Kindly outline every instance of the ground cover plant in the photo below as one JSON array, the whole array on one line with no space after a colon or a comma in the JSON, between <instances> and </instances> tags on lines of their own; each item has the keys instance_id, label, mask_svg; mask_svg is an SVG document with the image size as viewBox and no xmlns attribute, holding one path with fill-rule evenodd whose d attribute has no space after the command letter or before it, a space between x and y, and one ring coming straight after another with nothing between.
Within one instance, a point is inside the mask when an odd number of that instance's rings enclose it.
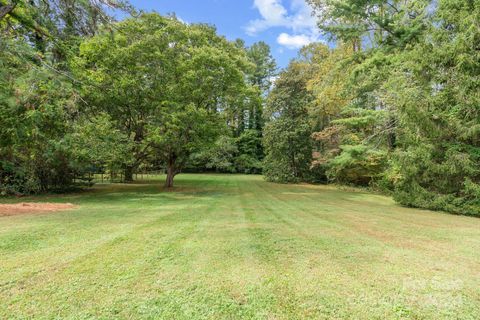
<instances>
[{"instance_id":1,"label":"ground cover plant","mask_svg":"<svg viewBox=\"0 0 480 320\"><path fill-rule=\"evenodd\" d=\"M356 191L340 190L333 187L305 185L281 185L265 182L261 176L227 175L180 175L173 192L163 188L164 175L131 184L97 185L93 190L77 194L1 200L8 203L24 201L74 204L77 209L41 214L0 217L0 318L125 319L300 319L478 319L480 315L480 255L480 219L400 207L387 197Z\"/></svg>"}]
</instances>

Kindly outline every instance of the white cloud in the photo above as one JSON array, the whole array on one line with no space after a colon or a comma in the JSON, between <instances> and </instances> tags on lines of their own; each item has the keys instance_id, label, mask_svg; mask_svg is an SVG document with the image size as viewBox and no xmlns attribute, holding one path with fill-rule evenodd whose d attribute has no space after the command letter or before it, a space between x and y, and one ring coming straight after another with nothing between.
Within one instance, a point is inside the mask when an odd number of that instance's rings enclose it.
<instances>
[{"instance_id":1,"label":"white cloud","mask_svg":"<svg viewBox=\"0 0 480 320\"><path fill-rule=\"evenodd\" d=\"M246 28L247 34L254 35L271 27L281 26L289 23L287 18L288 12L282 4L280 0L254 0L254 6L259 12L263 19L259 19L250 21Z\"/></svg>"},{"instance_id":2,"label":"white cloud","mask_svg":"<svg viewBox=\"0 0 480 320\"><path fill-rule=\"evenodd\" d=\"M272 27L285 27L296 31L300 31L304 29L309 29L316 28L316 23L315 18L312 14L312 9L306 4L305 0L291 0L290 11L286 9L281 0L254 0L254 6L259 12L262 18L260 19L250 21L246 28L247 33L250 35L254 35Z\"/></svg>"},{"instance_id":3,"label":"white cloud","mask_svg":"<svg viewBox=\"0 0 480 320\"><path fill-rule=\"evenodd\" d=\"M281 33L277 39L278 43L290 49L297 49L305 45L318 40L319 36L315 18L312 14L312 9L306 4L305 0L290 0L289 10L283 5L282 0L254 0L254 6L259 12L262 18L250 21L246 28L246 33L252 36L271 28L278 27L285 28L292 31L293 34Z\"/></svg>"},{"instance_id":4,"label":"white cloud","mask_svg":"<svg viewBox=\"0 0 480 320\"><path fill-rule=\"evenodd\" d=\"M288 13L286 9L283 6L280 0L254 0L254 5L259 11L264 20L267 22L275 24L277 23L281 24L285 22L285 18Z\"/></svg>"},{"instance_id":5,"label":"white cloud","mask_svg":"<svg viewBox=\"0 0 480 320\"><path fill-rule=\"evenodd\" d=\"M313 9L303 0L292 0L290 10L294 13L291 17L293 29L313 29L317 30L317 20L313 13Z\"/></svg>"},{"instance_id":6,"label":"white cloud","mask_svg":"<svg viewBox=\"0 0 480 320\"><path fill-rule=\"evenodd\" d=\"M289 49L298 49L311 43L315 41L316 40L304 34L298 35L290 35L286 33L282 33L277 37L277 42L281 45L286 47Z\"/></svg>"}]
</instances>

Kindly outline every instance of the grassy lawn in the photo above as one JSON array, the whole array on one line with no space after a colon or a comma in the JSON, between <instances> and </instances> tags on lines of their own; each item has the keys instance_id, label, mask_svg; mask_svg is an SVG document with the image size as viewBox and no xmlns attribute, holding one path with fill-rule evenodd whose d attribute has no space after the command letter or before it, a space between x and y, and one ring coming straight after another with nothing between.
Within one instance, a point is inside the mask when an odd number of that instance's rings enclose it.
<instances>
[{"instance_id":1,"label":"grassy lawn","mask_svg":"<svg viewBox=\"0 0 480 320\"><path fill-rule=\"evenodd\" d=\"M480 319L480 219L445 214L399 207L387 197L320 186L269 184L258 176L200 175L179 175L175 192L163 191L160 180L136 185L97 185L93 191L67 196L31 198L27 201L68 202L78 205L78 209L57 213L0 217L0 318L135 319L364 319Z\"/></svg>"}]
</instances>

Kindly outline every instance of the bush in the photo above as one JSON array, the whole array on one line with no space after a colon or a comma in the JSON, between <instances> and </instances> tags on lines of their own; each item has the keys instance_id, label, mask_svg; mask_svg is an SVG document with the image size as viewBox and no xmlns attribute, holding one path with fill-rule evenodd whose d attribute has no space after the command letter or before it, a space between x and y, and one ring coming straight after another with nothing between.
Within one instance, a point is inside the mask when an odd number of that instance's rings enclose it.
<instances>
[{"instance_id":1,"label":"bush","mask_svg":"<svg viewBox=\"0 0 480 320\"><path fill-rule=\"evenodd\" d=\"M330 181L347 184L353 184L363 186L367 186L373 181L380 178L386 166L387 160L387 154L385 151L369 149L370 147L362 145L358 145L352 146L348 145L340 147L342 151L341 154L329 161L326 166L328 168L326 173Z\"/></svg>"},{"instance_id":2,"label":"bush","mask_svg":"<svg viewBox=\"0 0 480 320\"><path fill-rule=\"evenodd\" d=\"M398 151L393 158L393 164L397 169L386 176L393 186L393 195L396 201L405 206L424 208L434 210L440 210L456 214L480 216L480 188L476 156L461 151L459 143L455 145L447 145L443 148L431 145L413 146L403 151Z\"/></svg>"}]
</instances>

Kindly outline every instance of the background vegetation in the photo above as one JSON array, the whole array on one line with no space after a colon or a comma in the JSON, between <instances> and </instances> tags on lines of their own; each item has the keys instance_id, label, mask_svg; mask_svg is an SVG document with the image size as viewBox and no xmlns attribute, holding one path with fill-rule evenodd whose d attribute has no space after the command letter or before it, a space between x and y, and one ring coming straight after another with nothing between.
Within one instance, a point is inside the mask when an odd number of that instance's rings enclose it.
<instances>
[{"instance_id":1,"label":"background vegetation","mask_svg":"<svg viewBox=\"0 0 480 320\"><path fill-rule=\"evenodd\" d=\"M131 181L135 172L163 169L167 172L166 185L172 187L175 175L183 171L202 171L263 173L268 180L279 182L321 182L373 187L391 194L402 205L440 210L469 215L480 215L480 28L480 3L474 0L400 1L309 0L317 12L319 28L331 39L329 45L313 44L303 49L285 70L278 73L268 45L262 42L246 47L242 40L229 41L217 34L214 27L202 24L184 24L175 18L138 12L124 1L0 0L0 193L5 194L26 194L67 190L80 184L88 184L91 173L104 173ZM116 23L109 13L113 10L124 10L130 17Z\"/></svg>"},{"instance_id":2,"label":"background vegetation","mask_svg":"<svg viewBox=\"0 0 480 320\"><path fill-rule=\"evenodd\" d=\"M1 2L0 110L1 114L0 191L4 194L21 194L67 190L97 171L114 176L121 175L126 182L132 181L134 172L163 168L168 171L167 185L172 187L174 176L183 170L261 173L263 154L262 139L264 99L276 67L268 46L262 41L247 48L241 40L230 42L217 34L214 27L201 24L184 24L173 17L162 17L157 14L136 13L127 3L112 1L23 1ZM116 23L106 12L122 10L133 15L130 19Z\"/></svg>"},{"instance_id":3,"label":"background vegetation","mask_svg":"<svg viewBox=\"0 0 480 320\"><path fill-rule=\"evenodd\" d=\"M476 1L364 1L310 0L311 5L318 10L319 27L337 44L334 48L318 43L305 48L299 58L291 63L288 69L282 72L271 94L267 110L272 110L265 132L266 159L273 159L265 164L265 175L271 181L313 180L378 188L391 193L398 202L404 205L474 215L480 215L480 49L480 3ZM268 138L277 135L279 130L283 133L277 138Z\"/></svg>"}]
</instances>

